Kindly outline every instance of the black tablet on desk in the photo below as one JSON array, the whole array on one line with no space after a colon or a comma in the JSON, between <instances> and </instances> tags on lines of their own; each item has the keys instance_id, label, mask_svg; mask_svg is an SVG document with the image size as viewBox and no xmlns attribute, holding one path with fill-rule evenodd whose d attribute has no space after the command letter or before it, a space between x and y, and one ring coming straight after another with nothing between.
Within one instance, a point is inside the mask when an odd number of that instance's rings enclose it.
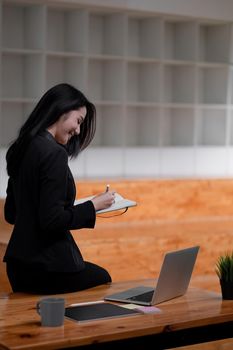
<instances>
[{"instance_id":1,"label":"black tablet on desk","mask_svg":"<svg viewBox=\"0 0 233 350\"><path fill-rule=\"evenodd\" d=\"M121 317L130 316L139 314L143 314L139 310L135 309L130 309L114 304L106 302L102 302L98 303L93 303L81 305L66 307L65 312L65 316L70 319L80 322L87 321L99 320L101 319Z\"/></svg>"}]
</instances>

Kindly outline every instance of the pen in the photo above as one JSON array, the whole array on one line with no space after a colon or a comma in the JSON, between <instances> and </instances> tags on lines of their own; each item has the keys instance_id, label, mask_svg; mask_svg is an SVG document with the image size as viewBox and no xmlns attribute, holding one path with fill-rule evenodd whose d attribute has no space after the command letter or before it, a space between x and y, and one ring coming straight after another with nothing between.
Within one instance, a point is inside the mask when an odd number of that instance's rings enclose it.
<instances>
[{"instance_id":1,"label":"pen","mask_svg":"<svg viewBox=\"0 0 233 350\"><path fill-rule=\"evenodd\" d=\"M106 192L110 191L109 190L110 185L108 183L106 186Z\"/></svg>"}]
</instances>

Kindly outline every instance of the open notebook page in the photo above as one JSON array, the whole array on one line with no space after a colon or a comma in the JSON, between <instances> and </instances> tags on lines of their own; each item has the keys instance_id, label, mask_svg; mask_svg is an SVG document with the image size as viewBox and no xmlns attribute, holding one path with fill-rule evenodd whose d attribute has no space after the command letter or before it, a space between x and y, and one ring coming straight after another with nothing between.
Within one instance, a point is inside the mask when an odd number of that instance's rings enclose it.
<instances>
[{"instance_id":1,"label":"open notebook page","mask_svg":"<svg viewBox=\"0 0 233 350\"><path fill-rule=\"evenodd\" d=\"M115 193L115 203L114 203L109 207L108 208L96 211L96 213L104 213L113 211L123 209L130 207L136 206L137 204L136 202L128 199L126 199L119 194L117 193ZM76 200L74 204L80 204L91 199L96 196L90 196L88 197L87 197Z\"/></svg>"}]
</instances>

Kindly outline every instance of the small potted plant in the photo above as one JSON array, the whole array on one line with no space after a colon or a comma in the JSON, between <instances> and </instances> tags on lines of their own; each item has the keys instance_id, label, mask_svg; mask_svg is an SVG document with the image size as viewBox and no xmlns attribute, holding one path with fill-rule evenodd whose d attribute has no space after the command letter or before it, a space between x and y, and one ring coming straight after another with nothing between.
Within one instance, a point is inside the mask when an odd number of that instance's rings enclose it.
<instances>
[{"instance_id":1,"label":"small potted plant","mask_svg":"<svg viewBox=\"0 0 233 350\"><path fill-rule=\"evenodd\" d=\"M233 299L233 251L232 251L219 256L219 257L216 264L216 272L219 278L221 287L222 294L222 298L225 299Z\"/></svg>"}]
</instances>

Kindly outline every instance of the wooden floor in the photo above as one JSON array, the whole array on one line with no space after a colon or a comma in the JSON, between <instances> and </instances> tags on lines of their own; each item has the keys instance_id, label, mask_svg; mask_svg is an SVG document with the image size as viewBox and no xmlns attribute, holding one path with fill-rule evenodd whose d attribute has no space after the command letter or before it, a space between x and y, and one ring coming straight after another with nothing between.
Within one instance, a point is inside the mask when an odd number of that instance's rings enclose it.
<instances>
[{"instance_id":1,"label":"wooden floor","mask_svg":"<svg viewBox=\"0 0 233 350\"><path fill-rule=\"evenodd\" d=\"M98 217L94 230L86 229L72 231L73 235L81 250L85 259L99 264L108 269L114 281L131 280L145 278L153 278L158 275L165 252L194 245L200 245L200 250L191 283L198 287L220 291L219 282L215 272L215 266L217 258L221 253L233 249L233 180L169 180L127 181L111 182L111 187L127 198L138 201L138 207L129 209L124 215L108 218ZM96 182L78 182L78 198L103 191L106 184L100 181ZM10 234L11 227L3 221L3 200L0 207L0 259L2 259ZM0 290L9 288L3 264L0 264Z\"/></svg>"}]
</instances>

